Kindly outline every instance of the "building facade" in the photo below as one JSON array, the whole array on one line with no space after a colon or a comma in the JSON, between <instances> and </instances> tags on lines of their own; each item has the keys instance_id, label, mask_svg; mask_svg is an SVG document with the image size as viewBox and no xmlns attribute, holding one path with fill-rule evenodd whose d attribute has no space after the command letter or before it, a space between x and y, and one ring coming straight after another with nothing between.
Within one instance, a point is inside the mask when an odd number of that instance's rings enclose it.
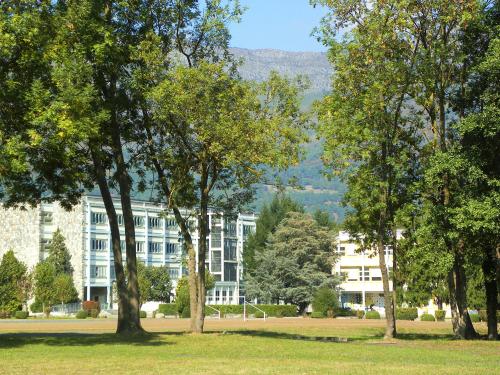
<instances>
[{"instance_id":1,"label":"building facade","mask_svg":"<svg viewBox=\"0 0 500 375\"><path fill-rule=\"evenodd\" d=\"M59 228L65 237L74 271L74 282L81 299L98 301L103 304L113 305L113 284L115 277L111 244L111 236L104 204L99 197L86 196L70 211L66 211L56 203L43 205L25 210L0 208L0 219L5 228L0 232L0 256L9 249L13 249L17 257L31 268L48 256L47 248L51 241L53 233ZM251 214L239 214L236 219L227 219L218 212L210 211L209 216L210 233L207 239L209 246L207 257L207 267L216 280L215 287L207 293L207 304L236 304L240 302L240 288L242 284L243 268L242 255L244 240L249 233L255 230L255 216ZM167 266L174 288L178 279L187 273L183 240L173 214L167 210L165 206L143 201L132 201L135 226L137 259L148 266ZM115 200L120 228L122 248L124 257L125 237L119 200ZM192 233L194 244L196 249L199 241L197 230L193 229ZM189 220L192 228L196 228L196 216Z\"/></svg>"},{"instance_id":2,"label":"building facade","mask_svg":"<svg viewBox=\"0 0 500 375\"><path fill-rule=\"evenodd\" d=\"M340 231L337 241L336 253L340 255L334 267L333 272L344 279L340 286L340 301L343 307L350 307L357 310L372 306L375 310L382 310L384 306L383 287L378 255L374 256L373 251L361 251L358 244L352 239L348 233ZM385 246L385 261L390 273L392 269L392 246ZM389 281L391 291L392 289L392 281Z\"/></svg>"}]
</instances>

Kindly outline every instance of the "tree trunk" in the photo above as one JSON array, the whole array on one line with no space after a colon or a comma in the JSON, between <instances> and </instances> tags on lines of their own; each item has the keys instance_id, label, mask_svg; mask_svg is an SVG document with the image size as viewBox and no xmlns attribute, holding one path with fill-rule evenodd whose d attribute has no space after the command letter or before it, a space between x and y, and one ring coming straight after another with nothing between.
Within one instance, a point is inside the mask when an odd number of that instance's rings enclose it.
<instances>
[{"instance_id":1,"label":"tree trunk","mask_svg":"<svg viewBox=\"0 0 500 375\"><path fill-rule=\"evenodd\" d=\"M124 270L120 242L120 234L116 211L114 205L105 174L100 158L95 150L91 150L94 166L98 184L106 211L108 218L110 228L116 278L116 286L118 297L118 320L116 333L122 333L131 331L130 322L130 306Z\"/></svg>"},{"instance_id":2,"label":"tree trunk","mask_svg":"<svg viewBox=\"0 0 500 375\"><path fill-rule=\"evenodd\" d=\"M386 329L385 333L384 338L389 339L396 337L396 327L394 309L394 304L392 296L392 292L390 291L389 278L388 272L385 260L384 249L384 245L383 238L380 234L377 243L377 248L379 259L379 264L382 276L383 287L384 293L384 304L386 319Z\"/></svg>"},{"instance_id":3,"label":"tree trunk","mask_svg":"<svg viewBox=\"0 0 500 375\"><path fill-rule=\"evenodd\" d=\"M466 339L471 339L477 337L477 333L474 328L467 309L466 295L465 272L459 254L455 253L455 258L453 267L448 276L448 284L450 296L450 305L452 317L452 324L454 333L457 338Z\"/></svg>"},{"instance_id":4,"label":"tree trunk","mask_svg":"<svg viewBox=\"0 0 500 375\"><path fill-rule=\"evenodd\" d=\"M498 324L496 315L498 307L498 293L496 275L497 267L496 250L493 248L486 252L482 266L484 277L484 282L486 295L487 313L488 339L491 340L498 340Z\"/></svg>"}]
</instances>

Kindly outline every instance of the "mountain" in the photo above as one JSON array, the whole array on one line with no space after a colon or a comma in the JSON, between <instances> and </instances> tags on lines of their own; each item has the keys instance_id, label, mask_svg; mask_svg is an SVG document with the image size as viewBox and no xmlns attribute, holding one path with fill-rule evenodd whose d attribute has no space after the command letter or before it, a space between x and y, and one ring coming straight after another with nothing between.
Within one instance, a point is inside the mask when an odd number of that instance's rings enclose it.
<instances>
[{"instance_id":1,"label":"mountain","mask_svg":"<svg viewBox=\"0 0 500 375\"><path fill-rule=\"evenodd\" d=\"M304 94L302 102L304 109L308 109L314 100L320 99L329 91L332 69L328 61L326 53L314 52L293 52L269 49L252 50L232 47L231 51L235 57L243 60L239 70L240 75L245 79L259 81L264 81L272 70L276 71L281 74L290 77L301 75L308 77L311 86ZM336 220L341 220L344 215L344 208L340 206L340 201L345 190L344 185L337 180L330 181L322 174L323 166L321 159L322 143L315 135L311 133L311 140L308 144L304 145L305 155L304 159L299 165L291 167L288 171L278 174L282 181L286 181L293 177L297 178L297 182L303 189L296 189L288 188L288 193L295 199L303 204L307 211L311 212L319 208L328 211ZM258 185L257 194L253 208L259 210L263 203L270 201L276 189L270 185Z\"/></svg>"}]
</instances>

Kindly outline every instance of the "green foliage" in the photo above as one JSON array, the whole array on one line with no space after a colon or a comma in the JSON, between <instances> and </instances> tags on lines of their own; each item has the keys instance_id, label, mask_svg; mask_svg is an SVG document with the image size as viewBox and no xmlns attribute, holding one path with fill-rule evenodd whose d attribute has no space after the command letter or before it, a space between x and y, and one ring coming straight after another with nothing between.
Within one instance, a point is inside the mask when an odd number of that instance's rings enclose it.
<instances>
[{"instance_id":1,"label":"green foliage","mask_svg":"<svg viewBox=\"0 0 500 375\"><path fill-rule=\"evenodd\" d=\"M147 315L146 311L142 311L141 309L140 314L140 318L142 319L147 317Z\"/></svg>"},{"instance_id":2,"label":"green foliage","mask_svg":"<svg viewBox=\"0 0 500 375\"><path fill-rule=\"evenodd\" d=\"M420 320L423 321L431 321L433 322L437 320L435 318L434 315L430 314L425 314L425 313L421 315Z\"/></svg>"},{"instance_id":3,"label":"green foliage","mask_svg":"<svg viewBox=\"0 0 500 375\"><path fill-rule=\"evenodd\" d=\"M27 319L29 315L30 314L26 311L16 311L15 314L15 318L18 319Z\"/></svg>"},{"instance_id":4,"label":"green foliage","mask_svg":"<svg viewBox=\"0 0 500 375\"><path fill-rule=\"evenodd\" d=\"M57 274L64 273L64 274L73 275L73 268L71 264L71 257L65 243L65 239L58 227L57 230L53 233L52 240L48 248L48 253L49 255L46 259L47 262L53 264Z\"/></svg>"},{"instance_id":5,"label":"green foliage","mask_svg":"<svg viewBox=\"0 0 500 375\"><path fill-rule=\"evenodd\" d=\"M88 312L84 310L79 310L76 314L76 319L86 319L88 316Z\"/></svg>"},{"instance_id":6,"label":"green foliage","mask_svg":"<svg viewBox=\"0 0 500 375\"><path fill-rule=\"evenodd\" d=\"M0 263L0 311L6 311L13 313L18 310L22 304L26 302L23 296L23 281L27 279L27 268L25 264L17 260L12 250L9 250L4 254Z\"/></svg>"},{"instance_id":7,"label":"green foliage","mask_svg":"<svg viewBox=\"0 0 500 375\"><path fill-rule=\"evenodd\" d=\"M167 266L161 266L159 267L146 267L146 275L149 280L151 287L150 296L150 300L155 301L168 303L170 300L170 296L172 289L172 285L169 274Z\"/></svg>"},{"instance_id":8,"label":"green foliage","mask_svg":"<svg viewBox=\"0 0 500 375\"><path fill-rule=\"evenodd\" d=\"M169 303L165 304L160 304L158 310L159 313L163 313L166 316L176 316L178 313L177 304L175 303Z\"/></svg>"},{"instance_id":9,"label":"green foliage","mask_svg":"<svg viewBox=\"0 0 500 375\"><path fill-rule=\"evenodd\" d=\"M377 311L367 311L365 315L365 319L379 319L381 318L379 312Z\"/></svg>"},{"instance_id":10,"label":"green foliage","mask_svg":"<svg viewBox=\"0 0 500 375\"><path fill-rule=\"evenodd\" d=\"M78 300L78 293L74 285L72 275L65 273L60 273L54 278L52 286L53 290L54 301L60 302L62 304L67 303L74 302Z\"/></svg>"},{"instance_id":11,"label":"green foliage","mask_svg":"<svg viewBox=\"0 0 500 375\"><path fill-rule=\"evenodd\" d=\"M188 280L187 276L183 276L183 277L179 279L177 284L176 291L175 303L177 307L177 311L179 315L184 318L189 317L190 313L190 296Z\"/></svg>"},{"instance_id":12,"label":"green foliage","mask_svg":"<svg viewBox=\"0 0 500 375\"><path fill-rule=\"evenodd\" d=\"M50 263L46 262L39 262L35 268L34 275L34 292L35 298L46 308L44 309L49 309L54 303L58 302L55 294L54 285L54 281L56 277L56 271L54 265Z\"/></svg>"},{"instance_id":13,"label":"green foliage","mask_svg":"<svg viewBox=\"0 0 500 375\"><path fill-rule=\"evenodd\" d=\"M33 313L38 313L43 311L43 307L41 302L39 300L35 299L35 300L30 306L30 311Z\"/></svg>"},{"instance_id":14,"label":"green foliage","mask_svg":"<svg viewBox=\"0 0 500 375\"><path fill-rule=\"evenodd\" d=\"M356 317L357 315L358 319L361 319L365 316L365 312L362 310L357 310L356 313Z\"/></svg>"},{"instance_id":15,"label":"green foliage","mask_svg":"<svg viewBox=\"0 0 500 375\"><path fill-rule=\"evenodd\" d=\"M446 312L443 310L436 310L435 313L435 317L437 321L443 321L445 320Z\"/></svg>"},{"instance_id":16,"label":"green foliage","mask_svg":"<svg viewBox=\"0 0 500 375\"><path fill-rule=\"evenodd\" d=\"M263 206L260 211L256 223L256 229L254 233L250 233L244 244L243 255L244 272L247 274L253 274L257 265L255 260L256 254L265 251L266 242L270 234L274 232L279 224L289 212L304 212L303 207L286 195L280 194L276 194L271 202Z\"/></svg>"},{"instance_id":17,"label":"green foliage","mask_svg":"<svg viewBox=\"0 0 500 375\"><path fill-rule=\"evenodd\" d=\"M397 308L396 311L396 319L399 320L410 320L412 321L417 319L418 317L418 309L416 308Z\"/></svg>"},{"instance_id":18,"label":"green foliage","mask_svg":"<svg viewBox=\"0 0 500 375\"><path fill-rule=\"evenodd\" d=\"M88 310L88 316L95 319L99 317L98 316L100 311L99 309L90 309L92 310Z\"/></svg>"},{"instance_id":19,"label":"green foliage","mask_svg":"<svg viewBox=\"0 0 500 375\"><path fill-rule=\"evenodd\" d=\"M313 311L322 313L325 316L333 317L335 309L338 307L338 297L336 293L331 289L327 287L323 287L318 289L314 295L312 302Z\"/></svg>"},{"instance_id":20,"label":"green foliage","mask_svg":"<svg viewBox=\"0 0 500 375\"><path fill-rule=\"evenodd\" d=\"M326 315L319 311L313 311L311 314L311 318L325 318L326 316Z\"/></svg>"},{"instance_id":21,"label":"green foliage","mask_svg":"<svg viewBox=\"0 0 500 375\"><path fill-rule=\"evenodd\" d=\"M477 323L481 321L480 316L477 314L469 314L470 318L473 323Z\"/></svg>"},{"instance_id":22,"label":"green foliage","mask_svg":"<svg viewBox=\"0 0 500 375\"><path fill-rule=\"evenodd\" d=\"M312 300L314 294L318 288L326 286L334 288L339 281L331 275L331 269L335 260L332 249L334 239L332 234L318 225L310 215L291 211L278 226L275 232L269 235L268 242L265 250L256 254L256 262L258 266L254 274L248 276L245 285L247 296L269 302L280 300L297 305L302 313Z\"/></svg>"}]
</instances>

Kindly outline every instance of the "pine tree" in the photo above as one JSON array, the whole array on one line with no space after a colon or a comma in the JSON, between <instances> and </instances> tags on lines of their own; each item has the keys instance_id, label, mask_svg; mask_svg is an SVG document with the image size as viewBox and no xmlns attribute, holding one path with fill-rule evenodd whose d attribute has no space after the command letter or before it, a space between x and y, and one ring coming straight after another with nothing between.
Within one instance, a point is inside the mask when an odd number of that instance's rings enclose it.
<instances>
[{"instance_id":1,"label":"pine tree","mask_svg":"<svg viewBox=\"0 0 500 375\"><path fill-rule=\"evenodd\" d=\"M48 255L47 261L53 265L57 274L63 273L65 274L72 275L73 271L73 268L71 264L71 256L69 252L65 243L65 239L61 232L59 228L53 234L52 241L48 249L49 257Z\"/></svg>"}]
</instances>

